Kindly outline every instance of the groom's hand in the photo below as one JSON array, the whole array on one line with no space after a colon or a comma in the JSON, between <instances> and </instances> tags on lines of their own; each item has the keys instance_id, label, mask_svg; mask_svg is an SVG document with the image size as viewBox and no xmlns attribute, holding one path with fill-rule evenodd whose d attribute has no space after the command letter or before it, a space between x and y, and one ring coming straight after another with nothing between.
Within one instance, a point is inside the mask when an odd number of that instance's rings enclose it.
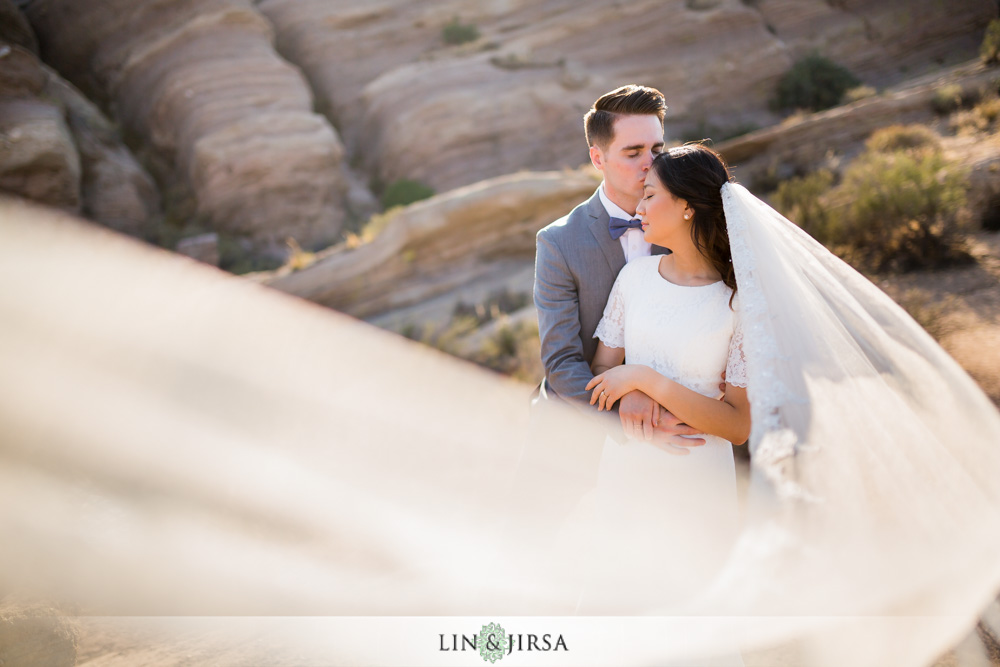
<instances>
[{"instance_id":1,"label":"groom's hand","mask_svg":"<svg viewBox=\"0 0 1000 667\"><path fill-rule=\"evenodd\" d=\"M660 406L643 392L635 390L626 394L620 399L619 408L619 416L625 436L640 440L650 440L653 435L655 425L659 422Z\"/></svg>"},{"instance_id":2,"label":"groom's hand","mask_svg":"<svg viewBox=\"0 0 1000 667\"><path fill-rule=\"evenodd\" d=\"M657 405L659 412L657 422L652 439L652 444L668 453L676 455L686 455L690 453L690 448L704 445L706 441L702 438L681 437L698 434L693 428L685 424L667 410Z\"/></svg>"}]
</instances>

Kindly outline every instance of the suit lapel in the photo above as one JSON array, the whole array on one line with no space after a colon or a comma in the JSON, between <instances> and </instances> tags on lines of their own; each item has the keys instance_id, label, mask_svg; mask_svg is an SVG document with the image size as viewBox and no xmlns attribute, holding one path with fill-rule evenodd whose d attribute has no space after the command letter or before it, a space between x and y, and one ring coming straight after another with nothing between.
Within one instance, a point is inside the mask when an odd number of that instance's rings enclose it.
<instances>
[{"instance_id":1,"label":"suit lapel","mask_svg":"<svg viewBox=\"0 0 1000 667\"><path fill-rule=\"evenodd\" d=\"M589 228L594 237L597 241L612 272L615 276L625 265L624 252L619 241L611 238L609 228L610 218L600 199L599 193L597 191L588 202L587 207L588 213L592 219Z\"/></svg>"}]
</instances>

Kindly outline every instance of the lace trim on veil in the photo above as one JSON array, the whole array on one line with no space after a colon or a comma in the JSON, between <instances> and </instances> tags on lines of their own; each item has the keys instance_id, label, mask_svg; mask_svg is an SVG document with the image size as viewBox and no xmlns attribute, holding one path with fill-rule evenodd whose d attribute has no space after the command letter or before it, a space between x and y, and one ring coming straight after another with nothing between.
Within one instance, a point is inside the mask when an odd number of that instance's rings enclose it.
<instances>
[{"instance_id":1,"label":"lace trim on veil","mask_svg":"<svg viewBox=\"0 0 1000 667\"><path fill-rule=\"evenodd\" d=\"M746 360L748 397L751 403L752 425L749 445L754 464L774 486L780 497L814 501L818 499L800 486L793 477L794 457L800 445L798 435L783 420L780 409L783 404L808 401L807 397L797 395L778 377L776 370L779 364L790 361L788 357L781 354L769 315L768 302L757 273L750 244L748 227L750 211L747 201L740 201L741 196L754 197L739 184L725 183L721 189L740 304L740 318L743 354Z\"/></svg>"}]
</instances>

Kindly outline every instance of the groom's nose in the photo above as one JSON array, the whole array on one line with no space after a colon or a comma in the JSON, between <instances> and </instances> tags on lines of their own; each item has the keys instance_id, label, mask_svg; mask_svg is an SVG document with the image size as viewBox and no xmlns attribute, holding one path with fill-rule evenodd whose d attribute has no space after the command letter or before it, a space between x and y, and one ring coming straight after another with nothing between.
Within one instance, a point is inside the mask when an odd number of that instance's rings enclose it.
<instances>
[{"instance_id":1,"label":"groom's nose","mask_svg":"<svg viewBox=\"0 0 1000 667\"><path fill-rule=\"evenodd\" d=\"M645 155L645 159L643 160L643 164L642 168L644 172L648 172L651 167L652 162L655 157L651 149Z\"/></svg>"}]
</instances>

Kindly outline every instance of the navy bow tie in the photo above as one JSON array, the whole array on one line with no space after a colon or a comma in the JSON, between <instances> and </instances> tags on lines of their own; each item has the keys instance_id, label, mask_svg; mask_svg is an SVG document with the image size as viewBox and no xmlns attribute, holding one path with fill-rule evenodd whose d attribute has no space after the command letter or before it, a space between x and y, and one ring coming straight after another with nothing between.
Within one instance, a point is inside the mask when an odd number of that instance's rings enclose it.
<instances>
[{"instance_id":1,"label":"navy bow tie","mask_svg":"<svg viewBox=\"0 0 1000 667\"><path fill-rule=\"evenodd\" d=\"M616 240L620 238L628 229L634 229L641 228L641 220L637 218L631 220L627 220L619 218L611 217L609 224L609 229L611 237Z\"/></svg>"}]
</instances>

